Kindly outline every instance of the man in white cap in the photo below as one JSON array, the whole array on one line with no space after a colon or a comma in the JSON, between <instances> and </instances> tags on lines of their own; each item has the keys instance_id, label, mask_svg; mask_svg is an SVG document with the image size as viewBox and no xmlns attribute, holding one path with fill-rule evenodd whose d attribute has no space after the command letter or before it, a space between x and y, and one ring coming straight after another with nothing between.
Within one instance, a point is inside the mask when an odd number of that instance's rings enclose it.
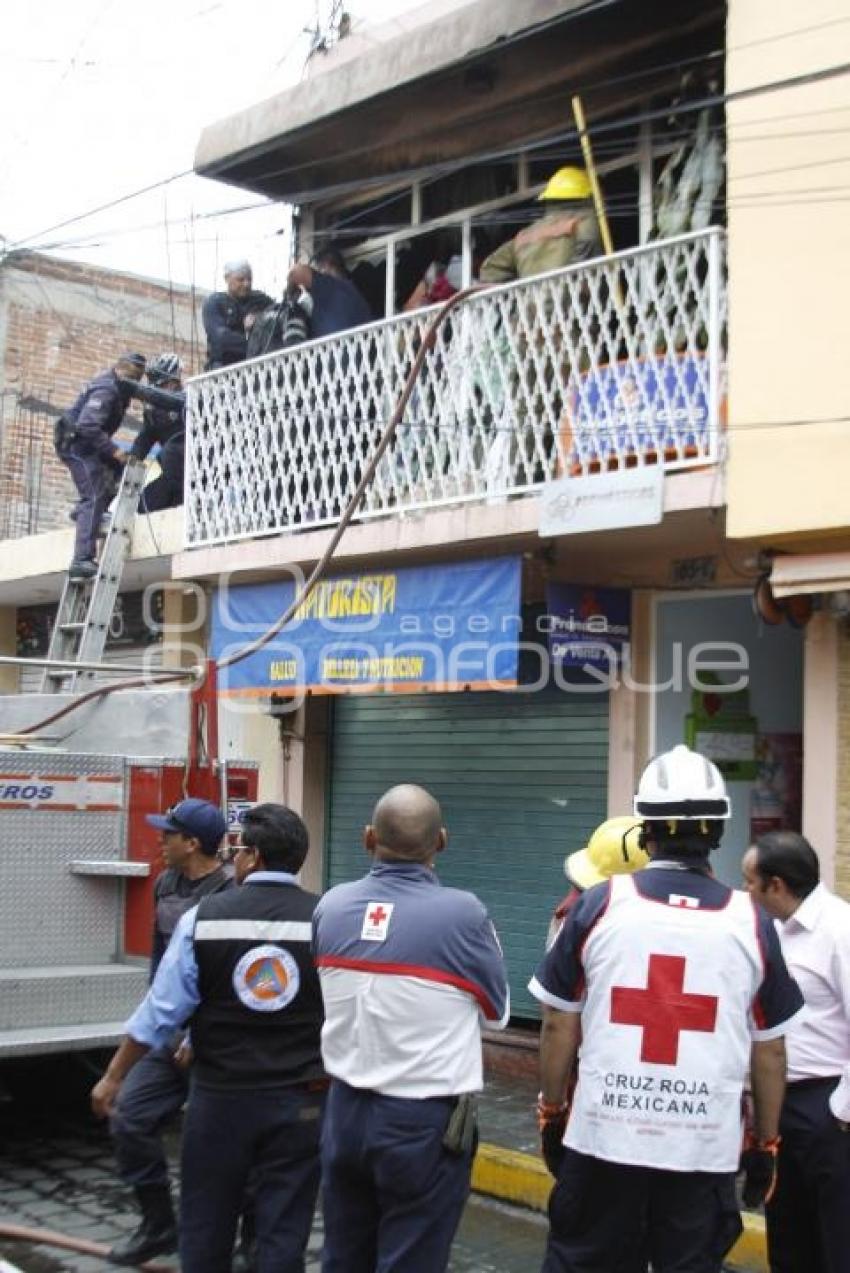
<instances>
[{"instance_id":1,"label":"man in white cap","mask_svg":"<svg viewBox=\"0 0 850 1273\"><path fill-rule=\"evenodd\" d=\"M246 259L227 262L224 268L226 290L211 293L203 305L202 318L207 338L207 358L204 370L211 370L243 361L247 355L247 335L258 313L274 304L273 298L262 292L253 290L251 265Z\"/></svg>"}]
</instances>

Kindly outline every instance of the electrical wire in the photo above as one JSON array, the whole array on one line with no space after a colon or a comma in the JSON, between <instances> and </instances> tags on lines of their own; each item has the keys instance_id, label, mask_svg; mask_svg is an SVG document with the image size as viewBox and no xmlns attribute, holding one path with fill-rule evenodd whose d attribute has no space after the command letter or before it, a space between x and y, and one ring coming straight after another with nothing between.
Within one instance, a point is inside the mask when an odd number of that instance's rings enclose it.
<instances>
[{"instance_id":1,"label":"electrical wire","mask_svg":"<svg viewBox=\"0 0 850 1273\"><path fill-rule=\"evenodd\" d=\"M847 63L728 93L721 93L680 103L649 112L644 110L620 120L599 122L594 125L594 138L601 137L613 129L636 125L646 120L675 117L702 109L823 80L846 74L850 69ZM47 235L187 177L194 175L194 169L188 169L141 188L8 244L6 254ZM306 171L320 164L329 164L334 158L345 159L376 149L373 142L364 146L283 168L266 170L254 178L265 180ZM290 195L288 201L297 203L354 189L363 190L371 184L386 184L388 177L384 175L371 180L343 183L316 192L306 191ZM452 162L436 169L443 175L465 168L516 155L518 147L514 145L474 157ZM523 144L520 149L529 153L559 142L578 141L578 131L572 128L567 131ZM603 82L608 87L629 81L635 73ZM405 176L418 174L422 169L412 169L405 173L393 174L393 180L402 180ZM583 96L591 96L595 88L592 84L580 90ZM406 139L404 135L394 139L397 145ZM492 120L492 110L487 113Z\"/></svg>"}]
</instances>

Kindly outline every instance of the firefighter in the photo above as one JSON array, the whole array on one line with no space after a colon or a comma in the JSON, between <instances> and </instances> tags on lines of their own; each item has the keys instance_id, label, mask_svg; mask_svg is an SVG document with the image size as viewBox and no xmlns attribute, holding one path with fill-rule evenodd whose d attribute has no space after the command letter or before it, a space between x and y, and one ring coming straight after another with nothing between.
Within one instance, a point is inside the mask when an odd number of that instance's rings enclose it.
<instances>
[{"instance_id":1,"label":"firefighter","mask_svg":"<svg viewBox=\"0 0 850 1273\"><path fill-rule=\"evenodd\" d=\"M752 1206L764 1200L774 1184L778 1126L785 1081L784 1035L802 1007L802 996L787 971L771 920L746 894L719 883L710 872L709 856L720 840L731 807L720 772L707 758L679 745L646 766L635 799L635 815L644 819L643 839L651 860L647 868L590 888L575 905L529 986L544 1008L541 1050L542 1089L538 1105L544 1157L556 1180L549 1208L551 1226L543 1273L617 1267L624 1250L645 1249L655 1273L715 1273L742 1228L733 1185L740 1158L745 1173L744 1200ZM741 1098L749 1064L755 1120L751 1142L741 1157ZM580 1035L581 1059L571 1110L564 1099L575 1069Z\"/></svg>"},{"instance_id":2,"label":"firefighter","mask_svg":"<svg viewBox=\"0 0 850 1273\"><path fill-rule=\"evenodd\" d=\"M144 402L143 425L132 446L130 454L133 458L145 459L155 445L160 447L158 459L161 474L142 490L138 507L139 512L151 512L182 505L185 456L185 431L186 397L182 384L183 364L173 352L162 352L147 365L148 386L134 385L133 393Z\"/></svg>"},{"instance_id":3,"label":"firefighter","mask_svg":"<svg viewBox=\"0 0 850 1273\"><path fill-rule=\"evenodd\" d=\"M302 1270L319 1184L319 1139L327 1081L321 1064L319 1040L323 1016L320 986L310 950L312 916L318 898L300 889L295 878L306 857L309 837L301 819L285 806L265 803L246 811L242 825L242 840L234 859L237 888L202 900L197 907L182 915L145 1000L127 1024L125 1037L91 1096L95 1114L109 1114L132 1068L188 1019L194 1056L193 1077L184 1126L181 1171L180 1262L182 1273L230 1273L234 1236L245 1187L253 1172L258 1268L262 1273Z\"/></svg>"},{"instance_id":4,"label":"firefighter","mask_svg":"<svg viewBox=\"0 0 850 1273\"><path fill-rule=\"evenodd\" d=\"M322 1052L331 1083L322 1147L322 1187L324 1230L323 1273L372 1273L376 1269L409 1273L443 1273L468 1192L476 1138L471 1094L482 1087L481 1019L499 1028L508 1022L509 998L505 967L493 926L482 903L471 893L441 887L432 866L447 842L439 805L428 792L412 784L393 787L379 800L363 839L374 865L363 879L334 887L321 899L314 919L314 953L320 973L327 1021L322 1034Z\"/></svg>"},{"instance_id":5,"label":"firefighter","mask_svg":"<svg viewBox=\"0 0 850 1273\"><path fill-rule=\"evenodd\" d=\"M550 179L538 200L547 206L544 215L497 249L483 262L480 273L481 282L504 283L580 263L601 254L602 247L599 229L592 202L590 181L584 169L568 166L559 169Z\"/></svg>"},{"instance_id":6,"label":"firefighter","mask_svg":"<svg viewBox=\"0 0 850 1273\"><path fill-rule=\"evenodd\" d=\"M649 860L647 853L640 843L642 823L631 814L607 819L595 829L584 848L570 854L564 861L564 872L571 886L569 891L559 903L553 914L547 938L547 950L551 947L568 913L585 890L608 879L614 874L629 874L647 865Z\"/></svg>"},{"instance_id":7,"label":"firefighter","mask_svg":"<svg viewBox=\"0 0 850 1273\"><path fill-rule=\"evenodd\" d=\"M174 1037L169 1036L145 1054L122 1087L111 1114L110 1124L120 1176L134 1190L142 1218L138 1228L114 1247L109 1256L111 1263L132 1266L176 1248L177 1232L162 1138L163 1127L183 1108L188 1092L188 1071L175 1054L182 1038L178 1021ZM180 917L203 898L229 888L232 882L216 854L227 829L220 808L205 800L188 797L161 815L148 815L147 821L160 830L165 870L158 876L154 889L154 923L150 974L152 982Z\"/></svg>"},{"instance_id":8,"label":"firefighter","mask_svg":"<svg viewBox=\"0 0 850 1273\"><path fill-rule=\"evenodd\" d=\"M246 259L225 263L224 271L226 290L211 293L204 302L202 309L202 319L207 338L207 358L204 370L213 370L243 361L247 355L247 339L256 315L274 304L273 298L252 288L253 277L250 263Z\"/></svg>"},{"instance_id":9,"label":"firefighter","mask_svg":"<svg viewBox=\"0 0 850 1273\"><path fill-rule=\"evenodd\" d=\"M96 376L84 386L73 405L60 416L54 428L54 439L57 456L68 469L80 496L72 517L76 523L74 554L68 572L70 580L92 579L97 573L96 543L101 521L115 492L126 457L122 451L112 445L111 438L118 429L130 404L133 384L140 380L146 366L144 356L138 353L128 352L122 354L114 366Z\"/></svg>"}]
</instances>

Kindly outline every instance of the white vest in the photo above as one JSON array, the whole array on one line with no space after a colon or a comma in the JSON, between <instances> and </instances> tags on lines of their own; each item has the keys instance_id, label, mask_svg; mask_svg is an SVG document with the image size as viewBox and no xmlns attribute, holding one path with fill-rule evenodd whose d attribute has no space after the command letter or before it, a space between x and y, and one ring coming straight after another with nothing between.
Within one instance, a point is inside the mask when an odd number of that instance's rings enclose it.
<instances>
[{"instance_id":1,"label":"white vest","mask_svg":"<svg viewBox=\"0 0 850 1273\"><path fill-rule=\"evenodd\" d=\"M683 1171L736 1171L741 1147L741 1099L751 1048L751 1007L765 972L757 934L755 909L746 893L734 891L725 909L713 910L672 905L641 897L629 876L614 876L607 910L591 931L581 955L587 984L578 1084L564 1142L577 1151L612 1162Z\"/></svg>"}]
</instances>

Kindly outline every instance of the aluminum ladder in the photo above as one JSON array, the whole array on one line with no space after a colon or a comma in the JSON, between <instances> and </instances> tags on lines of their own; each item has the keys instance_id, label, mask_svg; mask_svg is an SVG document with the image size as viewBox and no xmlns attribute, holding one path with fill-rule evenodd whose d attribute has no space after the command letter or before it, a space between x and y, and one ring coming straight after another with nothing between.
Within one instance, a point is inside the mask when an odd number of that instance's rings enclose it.
<instances>
[{"instance_id":1,"label":"aluminum ladder","mask_svg":"<svg viewBox=\"0 0 850 1273\"><path fill-rule=\"evenodd\" d=\"M88 663L101 661L130 545L139 497L145 481L145 463L130 457L125 465L100 553L97 574L90 579L76 580L66 578L52 632L48 655L50 659ZM79 680L90 680L95 673L64 670L46 667L42 681L42 693L73 692Z\"/></svg>"}]
</instances>

